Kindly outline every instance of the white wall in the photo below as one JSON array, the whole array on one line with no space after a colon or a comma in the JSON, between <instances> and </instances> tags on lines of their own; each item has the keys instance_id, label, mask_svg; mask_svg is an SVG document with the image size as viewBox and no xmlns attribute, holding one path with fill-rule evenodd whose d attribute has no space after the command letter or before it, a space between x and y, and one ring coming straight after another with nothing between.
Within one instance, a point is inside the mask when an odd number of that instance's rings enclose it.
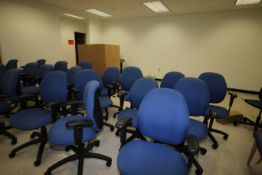
<instances>
[{"instance_id":1,"label":"white wall","mask_svg":"<svg viewBox=\"0 0 262 175\"><path fill-rule=\"evenodd\" d=\"M0 0L0 41L2 56L2 62L5 63L11 58L15 58L19 59L19 65L23 65L26 63L34 61L39 58L43 58L47 60L47 63L52 64L59 60L63 60L68 61L70 67L75 65L75 45L68 45L68 39L74 39L74 32L78 32L87 33L87 25L88 21L82 21L75 19L66 18L61 16L60 11L57 7L32 0Z\"/></svg>"},{"instance_id":2,"label":"white wall","mask_svg":"<svg viewBox=\"0 0 262 175\"><path fill-rule=\"evenodd\" d=\"M121 19L104 21L102 26L103 30L102 38L105 43L119 44L121 49L121 55L126 61L126 65L132 65L139 66L143 71L145 75L153 75L161 79L165 73L172 70L183 72L187 76L197 76L201 73L207 71L213 71L222 73L225 77L228 83L229 87L238 88L249 90L258 90L262 85L262 79L258 77L262 72L261 66L262 64L262 13L261 9L243 10L219 12L199 13L185 15Z\"/></svg>"},{"instance_id":3,"label":"white wall","mask_svg":"<svg viewBox=\"0 0 262 175\"><path fill-rule=\"evenodd\" d=\"M101 44L102 42L102 21L97 19L89 19L88 28L88 34L89 32L88 39L89 37L88 42L90 44Z\"/></svg>"}]
</instances>

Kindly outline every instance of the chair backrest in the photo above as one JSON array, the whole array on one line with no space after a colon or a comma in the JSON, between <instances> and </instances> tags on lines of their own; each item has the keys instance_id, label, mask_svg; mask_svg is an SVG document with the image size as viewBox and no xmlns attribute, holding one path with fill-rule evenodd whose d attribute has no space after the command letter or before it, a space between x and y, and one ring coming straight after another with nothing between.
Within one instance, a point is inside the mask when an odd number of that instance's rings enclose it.
<instances>
[{"instance_id":1,"label":"chair backrest","mask_svg":"<svg viewBox=\"0 0 262 175\"><path fill-rule=\"evenodd\" d=\"M103 116L102 111L99 100L98 96L99 94L99 90L100 84L98 81L94 80L87 83L84 90L84 97L83 99L86 111L87 111L87 118L93 121L94 125L93 126L94 129L99 130L103 127Z\"/></svg>"},{"instance_id":2,"label":"chair backrest","mask_svg":"<svg viewBox=\"0 0 262 175\"><path fill-rule=\"evenodd\" d=\"M202 116L206 111L209 105L209 92L207 84L202 80L197 78L181 78L176 84L174 87L174 89L180 92L184 97L187 103L189 111L189 114L192 116Z\"/></svg>"},{"instance_id":3,"label":"chair backrest","mask_svg":"<svg viewBox=\"0 0 262 175\"><path fill-rule=\"evenodd\" d=\"M23 74L24 73L32 75L35 75L39 67L40 66L36 63L28 63L24 66L23 70Z\"/></svg>"},{"instance_id":4,"label":"chair backrest","mask_svg":"<svg viewBox=\"0 0 262 175\"><path fill-rule=\"evenodd\" d=\"M187 135L189 124L189 116L187 104L182 94L179 92L172 89L164 88L152 89L147 95L146 95L141 104L138 113L138 126L139 130L143 135L154 139L161 142L169 144L176 145L183 143Z\"/></svg>"},{"instance_id":5,"label":"chair backrest","mask_svg":"<svg viewBox=\"0 0 262 175\"><path fill-rule=\"evenodd\" d=\"M0 65L0 84L1 82L1 81L6 71L6 69L5 65L1 64Z\"/></svg>"},{"instance_id":6,"label":"chair backrest","mask_svg":"<svg viewBox=\"0 0 262 175\"><path fill-rule=\"evenodd\" d=\"M226 95L227 89L227 85L225 79L222 74L211 72L204 72L206 73L202 73L199 77L199 79L201 79L206 82L207 86L208 85L210 96L210 103L219 103L223 101Z\"/></svg>"},{"instance_id":7,"label":"chair backrest","mask_svg":"<svg viewBox=\"0 0 262 175\"><path fill-rule=\"evenodd\" d=\"M66 75L64 72L60 71L51 71L44 76L42 82L41 80L40 89L40 96L41 96L44 103L47 104L53 102L66 102L67 100L67 80Z\"/></svg>"},{"instance_id":8,"label":"chair backrest","mask_svg":"<svg viewBox=\"0 0 262 175\"><path fill-rule=\"evenodd\" d=\"M45 64L46 62L46 60L44 59L39 59L35 62L40 66L41 66Z\"/></svg>"},{"instance_id":9,"label":"chair backrest","mask_svg":"<svg viewBox=\"0 0 262 175\"><path fill-rule=\"evenodd\" d=\"M67 70L67 66L69 64L65 61L57 61L54 66L53 69L55 71L61 71L66 72Z\"/></svg>"},{"instance_id":10,"label":"chair backrest","mask_svg":"<svg viewBox=\"0 0 262 175\"><path fill-rule=\"evenodd\" d=\"M103 85L102 81L95 71L90 69L85 69L77 72L74 77L73 84L75 88L79 90L79 92L76 97L78 99L82 99L83 97L83 95L84 89L87 83L93 80L95 80L99 82L100 84L100 90L102 89Z\"/></svg>"},{"instance_id":11,"label":"chair backrest","mask_svg":"<svg viewBox=\"0 0 262 175\"><path fill-rule=\"evenodd\" d=\"M82 69L81 67L77 66L73 67L70 67L72 68L68 69L66 73L68 82L69 85L73 84L74 77L76 73Z\"/></svg>"},{"instance_id":12,"label":"chair backrest","mask_svg":"<svg viewBox=\"0 0 262 175\"><path fill-rule=\"evenodd\" d=\"M92 69L92 65L90 61L84 60L86 61L83 61L79 62L77 66L81 67L83 69Z\"/></svg>"},{"instance_id":13,"label":"chair backrest","mask_svg":"<svg viewBox=\"0 0 262 175\"><path fill-rule=\"evenodd\" d=\"M18 94L19 82L19 73L22 72L18 69L13 68L13 69L8 70L4 75L2 79L1 86L1 92L12 100L14 100Z\"/></svg>"},{"instance_id":14,"label":"chair backrest","mask_svg":"<svg viewBox=\"0 0 262 175\"><path fill-rule=\"evenodd\" d=\"M36 76L40 77L44 77L47 73L53 70L53 65L47 64L43 64L45 65L40 66L36 74Z\"/></svg>"},{"instance_id":15,"label":"chair backrest","mask_svg":"<svg viewBox=\"0 0 262 175\"><path fill-rule=\"evenodd\" d=\"M109 84L113 82L119 82L120 71L119 70L117 67L108 67L105 71L102 77L103 84L105 85Z\"/></svg>"},{"instance_id":16,"label":"chair backrest","mask_svg":"<svg viewBox=\"0 0 262 175\"><path fill-rule=\"evenodd\" d=\"M13 68L17 68L17 64L18 60L16 59L12 59L8 61L6 65L6 70L12 69Z\"/></svg>"},{"instance_id":17,"label":"chair backrest","mask_svg":"<svg viewBox=\"0 0 262 175\"><path fill-rule=\"evenodd\" d=\"M138 109L142 101L148 92L153 89L158 88L158 84L155 79L149 78L141 78L137 80L136 80L132 86L129 92L129 96L132 109L133 108L134 108Z\"/></svg>"},{"instance_id":18,"label":"chair backrest","mask_svg":"<svg viewBox=\"0 0 262 175\"><path fill-rule=\"evenodd\" d=\"M119 78L122 89L129 91L135 81L140 78L143 78L143 75L141 70L137 67L130 67L132 66L124 68L121 74L120 73L120 78Z\"/></svg>"},{"instance_id":19,"label":"chair backrest","mask_svg":"<svg viewBox=\"0 0 262 175\"><path fill-rule=\"evenodd\" d=\"M184 74L183 74L180 72L173 71L171 72L166 73L161 82L160 87L163 88L168 88L172 89L176 83L179 79L185 77Z\"/></svg>"}]
</instances>

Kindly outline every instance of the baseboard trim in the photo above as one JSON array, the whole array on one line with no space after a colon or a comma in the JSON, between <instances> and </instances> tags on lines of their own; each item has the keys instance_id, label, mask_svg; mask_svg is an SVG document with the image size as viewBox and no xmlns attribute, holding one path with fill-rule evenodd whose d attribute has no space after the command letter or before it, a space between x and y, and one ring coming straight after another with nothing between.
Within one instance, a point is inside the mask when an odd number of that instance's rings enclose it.
<instances>
[{"instance_id":1,"label":"baseboard trim","mask_svg":"<svg viewBox=\"0 0 262 175\"><path fill-rule=\"evenodd\" d=\"M258 91L254 91L241 89L233 88L228 88L228 91L241 92L241 93L254 94L258 95L260 93Z\"/></svg>"}]
</instances>

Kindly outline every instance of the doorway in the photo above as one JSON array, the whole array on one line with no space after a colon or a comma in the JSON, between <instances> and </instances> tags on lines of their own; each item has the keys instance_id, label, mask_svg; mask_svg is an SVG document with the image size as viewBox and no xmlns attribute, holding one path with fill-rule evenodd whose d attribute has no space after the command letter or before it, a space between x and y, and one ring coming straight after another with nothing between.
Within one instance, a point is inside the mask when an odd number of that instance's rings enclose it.
<instances>
[{"instance_id":1,"label":"doorway","mask_svg":"<svg viewBox=\"0 0 262 175\"><path fill-rule=\"evenodd\" d=\"M85 43L86 39L86 34L85 33L75 32L74 31L75 41L75 46L76 60L76 64L80 63L79 62L78 52L78 48L77 48L79 44L85 44L86 42Z\"/></svg>"}]
</instances>

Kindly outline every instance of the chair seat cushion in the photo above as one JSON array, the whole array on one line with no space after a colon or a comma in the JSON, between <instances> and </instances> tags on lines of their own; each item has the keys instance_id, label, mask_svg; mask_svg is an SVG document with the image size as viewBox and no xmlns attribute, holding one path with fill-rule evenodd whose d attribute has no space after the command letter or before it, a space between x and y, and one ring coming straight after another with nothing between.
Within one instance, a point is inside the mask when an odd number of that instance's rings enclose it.
<instances>
[{"instance_id":1,"label":"chair seat cushion","mask_svg":"<svg viewBox=\"0 0 262 175\"><path fill-rule=\"evenodd\" d=\"M109 98L105 96L101 96L99 97L101 108L103 108L101 109L106 108L112 105L112 100Z\"/></svg>"},{"instance_id":2,"label":"chair seat cushion","mask_svg":"<svg viewBox=\"0 0 262 175\"><path fill-rule=\"evenodd\" d=\"M48 110L47 110L40 108L30 108L21 111L17 113L10 118L10 123L14 128L22 130L31 130L40 128L52 122L51 112Z\"/></svg>"},{"instance_id":3,"label":"chair seat cushion","mask_svg":"<svg viewBox=\"0 0 262 175\"><path fill-rule=\"evenodd\" d=\"M128 108L130 109L126 109L122 111L120 111L117 117L119 119L123 119L132 118L132 124L131 126L136 128L137 126L137 117L138 111L135 109L134 109Z\"/></svg>"},{"instance_id":4,"label":"chair seat cushion","mask_svg":"<svg viewBox=\"0 0 262 175\"><path fill-rule=\"evenodd\" d=\"M195 119L190 119L190 123L188 133L187 135L193 135L197 137L198 139L202 139L206 137L208 133L208 129L207 125L200 121L194 120Z\"/></svg>"},{"instance_id":5,"label":"chair seat cushion","mask_svg":"<svg viewBox=\"0 0 262 175\"><path fill-rule=\"evenodd\" d=\"M9 104L4 101L0 101L0 114L2 114L10 111L11 109L9 105L7 105Z\"/></svg>"},{"instance_id":6,"label":"chair seat cushion","mask_svg":"<svg viewBox=\"0 0 262 175\"><path fill-rule=\"evenodd\" d=\"M255 138L257 146L258 149L261 156L262 158L262 131L257 131L255 134Z\"/></svg>"},{"instance_id":7,"label":"chair seat cushion","mask_svg":"<svg viewBox=\"0 0 262 175\"><path fill-rule=\"evenodd\" d=\"M119 153L117 160L117 165L119 170L121 174L130 175L186 175L188 170L187 164L184 158L181 154L174 150L163 145L155 143L143 141L135 140L137 141L132 141L123 146Z\"/></svg>"},{"instance_id":8,"label":"chair seat cushion","mask_svg":"<svg viewBox=\"0 0 262 175\"><path fill-rule=\"evenodd\" d=\"M103 86L102 92L101 90L100 96L108 96L108 88L104 87Z\"/></svg>"},{"instance_id":9,"label":"chair seat cushion","mask_svg":"<svg viewBox=\"0 0 262 175\"><path fill-rule=\"evenodd\" d=\"M69 145L73 145L75 144L74 139L74 130L72 129L66 129L65 125L67 121L75 120L84 119L84 117L78 116L68 116L58 120L53 124L48 133L48 139L50 144L53 145L64 146ZM92 128L84 128L83 131L83 135L82 142L85 142L93 139L96 135L96 130Z\"/></svg>"},{"instance_id":10,"label":"chair seat cushion","mask_svg":"<svg viewBox=\"0 0 262 175\"><path fill-rule=\"evenodd\" d=\"M228 110L225 108L221 106L209 105L208 109L207 110L204 115L208 117L209 117L209 111L211 110L216 112L217 113L217 117L215 118L220 119L225 119L229 116L228 114Z\"/></svg>"},{"instance_id":11,"label":"chair seat cushion","mask_svg":"<svg viewBox=\"0 0 262 175\"><path fill-rule=\"evenodd\" d=\"M25 86L27 87L23 87L22 86L21 91L22 94L31 95L35 95L39 94L39 87L31 86Z\"/></svg>"}]
</instances>

